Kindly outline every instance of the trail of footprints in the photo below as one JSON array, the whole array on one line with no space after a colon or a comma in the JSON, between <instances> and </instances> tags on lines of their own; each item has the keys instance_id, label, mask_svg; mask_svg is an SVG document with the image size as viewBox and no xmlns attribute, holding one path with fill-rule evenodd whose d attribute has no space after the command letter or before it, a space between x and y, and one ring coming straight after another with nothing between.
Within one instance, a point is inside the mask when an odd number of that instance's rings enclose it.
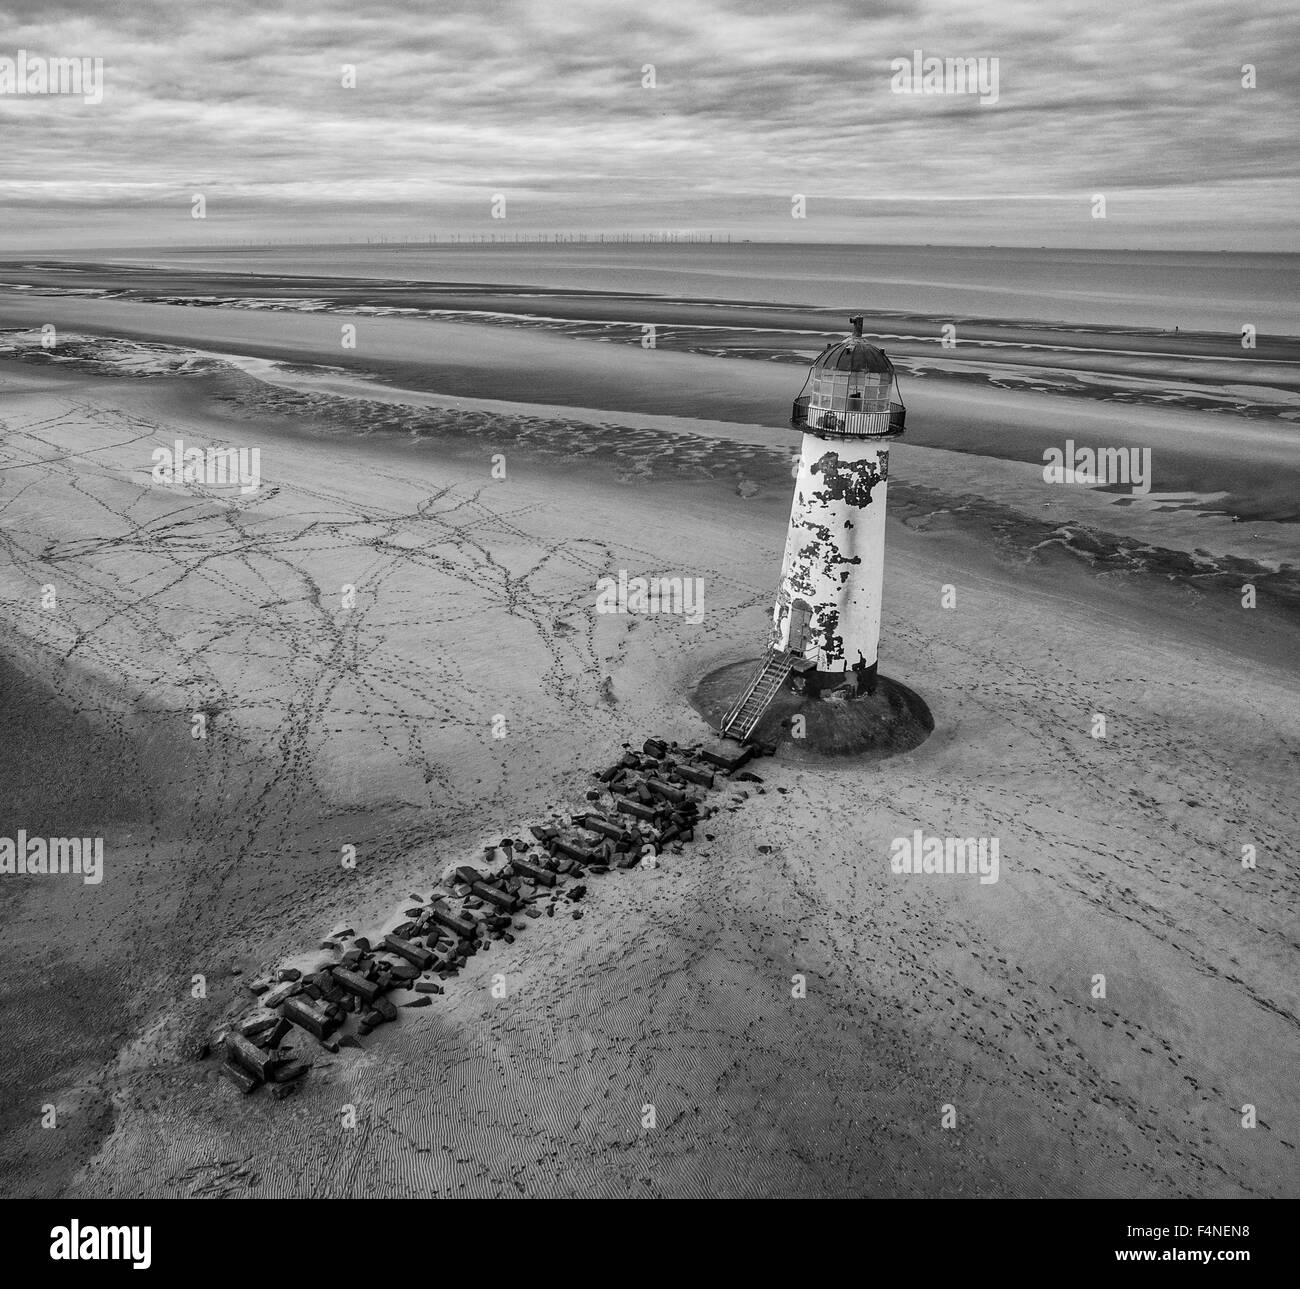
<instances>
[{"instance_id":1,"label":"trail of footprints","mask_svg":"<svg viewBox=\"0 0 1300 1289\"><path fill-rule=\"evenodd\" d=\"M530 919L567 913L573 920L582 919L583 878L654 863L654 857L671 845L676 853L695 838L695 828L718 811L707 799L719 779L758 781L744 766L761 749L751 744L724 751L647 739L639 753L629 748L615 765L594 774L598 785L586 793L592 809L527 828L532 839L506 838L488 850L483 867L460 865L427 898L412 894L402 922L375 944L346 927L325 940L320 947L338 958L307 975L291 967L247 986L257 999L254 1009L235 1024L217 1030L211 1047L222 1058L221 1073L245 1095L267 1084L277 1100L291 1095L321 1050L334 1053L398 1018L398 1008L426 1008L477 954L499 939L511 944Z\"/></svg>"}]
</instances>

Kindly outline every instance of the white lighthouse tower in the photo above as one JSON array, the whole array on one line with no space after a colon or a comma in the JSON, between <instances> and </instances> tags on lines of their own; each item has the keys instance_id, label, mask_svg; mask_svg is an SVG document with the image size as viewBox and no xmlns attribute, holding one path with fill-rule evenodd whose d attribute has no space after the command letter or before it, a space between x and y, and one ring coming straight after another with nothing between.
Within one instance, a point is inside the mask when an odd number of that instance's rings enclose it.
<instances>
[{"instance_id":1,"label":"white lighthouse tower","mask_svg":"<svg viewBox=\"0 0 1300 1289\"><path fill-rule=\"evenodd\" d=\"M804 386L812 389L796 399L791 423L804 434L769 644L764 659L722 721L722 733L743 740L751 736L778 692L787 685L799 686L809 698L849 699L875 692L881 611L889 439L902 435L906 409L894 399L895 371L884 351L862 339L862 316L851 317L852 335L827 347L815 360Z\"/></svg>"}]
</instances>

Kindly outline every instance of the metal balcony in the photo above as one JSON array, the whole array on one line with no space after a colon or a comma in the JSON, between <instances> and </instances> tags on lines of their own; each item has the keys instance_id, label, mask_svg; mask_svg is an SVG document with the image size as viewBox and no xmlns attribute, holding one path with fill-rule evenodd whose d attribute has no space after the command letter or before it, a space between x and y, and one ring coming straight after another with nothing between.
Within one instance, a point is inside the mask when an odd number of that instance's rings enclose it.
<instances>
[{"instance_id":1,"label":"metal balcony","mask_svg":"<svg viewBox=\"0 0 1300 1289\"><path fill-rule=\"evenodd\" d=\"M837 411L827 408L810 408L807 395L795 400L791 421L793 426L821 435L849 438L856 437L898 437L905 432L905 407L898 403L881 404L871 410L853 410Z\"/></svg>"}]
</instances>

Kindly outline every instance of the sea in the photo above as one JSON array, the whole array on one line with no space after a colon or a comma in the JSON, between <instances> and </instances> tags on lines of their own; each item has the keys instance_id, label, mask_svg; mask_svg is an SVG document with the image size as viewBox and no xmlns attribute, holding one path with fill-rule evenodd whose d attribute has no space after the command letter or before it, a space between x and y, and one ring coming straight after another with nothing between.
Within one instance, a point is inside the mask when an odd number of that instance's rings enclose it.
<instances>
[{"instance_id":1,"label":"sea","mask_svg":"<svg viewBox=\"0 0 1300 1289\"><path fill-rule=\"evenodd\" d=\"M379 245L287 246L80 252L75 259L275 274L317 275L655 295L670 298L893 311L960 318L1000 319L1057 324L1239 332L1246 326L1275 335L1300 336L1300 253L1215 252L771 243L587 243L412 243Z\"/></svg>"}]
</instances>

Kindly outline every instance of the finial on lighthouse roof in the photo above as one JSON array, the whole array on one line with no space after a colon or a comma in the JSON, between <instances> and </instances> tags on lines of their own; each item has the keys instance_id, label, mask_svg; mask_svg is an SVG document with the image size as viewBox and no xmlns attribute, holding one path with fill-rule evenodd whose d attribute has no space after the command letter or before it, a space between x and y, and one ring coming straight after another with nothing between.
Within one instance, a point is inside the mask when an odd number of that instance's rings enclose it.
<instances>
[{"instance_id":1,"label":"finial on lighthouse roof","mask_svg":"<svg viewBox=\"0 0 1300 1289\"><path fill-rule=\"evenodd\" d=\"M892 374L893 367L885 352L863 338L863 315L852 315L849 320L853 329L850 335L830 344L813 362L814 369L837 371L868 372L879 374Z\"/></svg>"}]
</instances>

